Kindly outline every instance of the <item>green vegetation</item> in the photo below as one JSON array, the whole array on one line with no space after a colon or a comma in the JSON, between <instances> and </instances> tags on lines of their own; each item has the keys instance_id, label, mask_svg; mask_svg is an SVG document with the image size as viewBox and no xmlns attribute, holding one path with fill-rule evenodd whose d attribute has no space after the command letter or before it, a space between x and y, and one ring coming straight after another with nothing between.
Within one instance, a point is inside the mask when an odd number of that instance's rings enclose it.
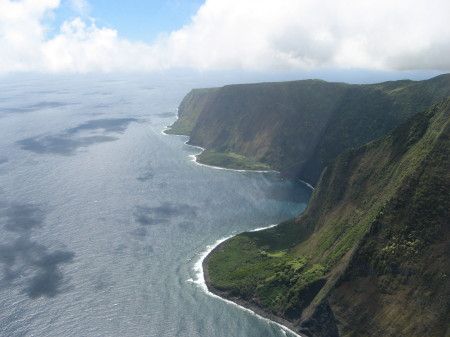
<instances>
[{"instance_id":1,"label":"green vegetation","mask_svg":"<svg viewBox=\"0 0 450 337\"><path fill-rule=\"evenodd\" d=\"M298 314L302 308L309 304L307 300L311 301L313 297L307 295L318 281L322 281L325 269L319 264L308 265L306 258L297 258L286 254L286 251L275 251L272 246L265 244L261 246L258 242L258 236L253 233L245 233L230 239L225 246L216 253L212 255L209 261L209 275L214 284L215 288L226 291L232 296L237 296L249 300L256 300L264 307L275 313L285 313L289 315Z\"/></svg>"},{"instance_id":2,"label":"green vegetation","mask_svg":"<svg viewBox=\"0 0 450 337\"><path fill-rule=\"evenodd\" d=\"M395 132L374 144L380 147L390 148L390 167L382 173L390 174L398 180L397 185L392 187L390 198L383 198L384 204L372 224L370 230L361 241L345 276L331 296L331 302L338 319L352 311L359 311L360 315L353 319L365 316L374 317L368 321L361 321L351 328L355 321L343 320L341 330L350 332L341 335L359 335L374 326L380 329L389 326L392 334L402 336L445 336L449 329L448 317L450 304L448 296L450 289L450 281L447 275L450 268L448 243L450 238L450 149L450 99L423 113L419 114ZM363 284L368 290L364 297L356 291ZM396 182L391 179L391 184Z\"/></svg>"},{"instance_id":3,"label":"green vegetation","mask_svg":"<svg viewBox=\"0 0 450 337\"><path fill-rule=\"evenodd\" d=\"M416 115L384 137L358 148L349 150L340 155L324 170L307 210L300 217L267 230L241 234L224 243L208 259L208 273L212 289L220 290L227 298L239 297L296 324L303 334L317 336L331 336L334 332L320 330L319 325L337 326L340 336L376 336L388 334L394 336L445 336L449 328L450 293L450 252L448 244L450 238L450 98ZM396 94L415 82L408 82L384 84Z\"/></svg>"},{"instance_id":4,"label":"green vegetation","mask_svg":"<svg viewBox=\"0 0 450 337\"><path fill-rule=\"evenodd\" d=\"M219 88L194 90L185 97L179 108L179 118L167 133L190 135L189 143L203 147L208 152L237 154L266 165L286 176L299 178L312 184L316 184L323 169L330 164L336 156L348 149L360 146L384 135L407 120L416 113L422 111L450 95L450 75L442 75L426 81L398 81L367 85L351 85L343 83L332 83L318 80L232 85Z\"/></svg>"},{"instance_id":5,"label":"green vegetation","mask_svg":"<svg viewBox=\"0 0 450 337\"><path fill-rule=\"evenodd\" d=\"M191 133L194 123L191 123L187 122L183 123L179 122L181 123L177 123L176 126L171 126L163 132L167 134L178 135L184 135L188 136Z\"/></svg>"},{"instance_id":6,"label":"green vegetation","mask_svg":"<svg viewBox=\"0 0 450 337\"><path fill-rule=\"evenodd\" d=\"M271 168L267 165L259 162L253 158L248 158L244 156L234 153L230 152L226 153L220 153L213 151L203 151L197 158L199 162L204 164L221 167L233 169L246 170L250 170L267 171Z\"/></svg>"},{"instance_id":7,"label":"green vegetation","mask_svg":"<svg viewBox=\"0 0 450 337\"><path fill-rule=\"evenodd\" d=\"M213 99L214 95L217 91L217 88L212 88L208 89L195 89L188 93L183 100L180 105L178 111L178 119L170 128L165 131L166 134L183 135L189 136L194 128L198 118L201 113L207 104L209 100Z\"/></svg>"}]
</instances>

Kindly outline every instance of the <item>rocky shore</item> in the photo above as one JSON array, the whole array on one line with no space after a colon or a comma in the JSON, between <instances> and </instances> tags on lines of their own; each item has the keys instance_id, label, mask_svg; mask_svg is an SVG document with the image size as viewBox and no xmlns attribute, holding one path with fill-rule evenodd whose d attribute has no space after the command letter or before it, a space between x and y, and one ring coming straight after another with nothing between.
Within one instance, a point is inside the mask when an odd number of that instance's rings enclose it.
<instances>
[{"instance_id":1,"label":"rocky shore","mask_svg":"<svg viewBox=\"0 0 450 337\"><path fill-rule=\"evenodd\" d=\"M212 285L209 275L208 268L208 262L211 256L221 250L228 240L226 240L218 245L206 256L202 262L203 274L206 286L208 291L222 298L233 302L242 307L252 311L256 314L264 318L272 321L280 325L285 329L289 330L291 333L295 333L297 336L304 337L298 332L299 328L294 323L282 318L267 310L258 305L256 302L250 301L245 300L239 297L233 296L227 291L223 291L216 288Z\"/></svg>"}]
</instances>

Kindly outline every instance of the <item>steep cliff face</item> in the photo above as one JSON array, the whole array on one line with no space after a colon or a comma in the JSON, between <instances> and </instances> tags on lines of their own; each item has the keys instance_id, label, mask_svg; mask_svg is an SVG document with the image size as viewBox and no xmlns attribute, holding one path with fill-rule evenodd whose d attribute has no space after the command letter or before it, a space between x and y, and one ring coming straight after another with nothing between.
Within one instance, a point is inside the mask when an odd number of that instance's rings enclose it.
<instances>
[{"instance_id":1,"label":"steep cliff face","mask_svg":"<svg viewBox=\"0 0 450 337\"><path fill-rule=\"evenodd\" d=\"M347 149L361 145L385 135L389 131L401 124L417 112L423 111L450 95L450 75L443 75L424 81L395 81L356 87L349 90L336 108L335 112L328 122L322 136L304 166L300 169L299 173L304 180L309 181L317 180L323 168L327 166L337 155Z\"/></svg>"},{"instance_id":2,"label":"steep cliff face","mask_svg":"<svg viewBox=\"0 0 450 337\"><path fill-rule=\"evenodd\" d=\"M418 116L389 139L393 145L389 154L390 160L399 162L393 174L401 182L389 198L384 198L385 202L366 236L360 243L346 273L330 296L330 305L341 324L342 335L360 335L369 330L372 336L448 336L450 332L450 199L450 101L448 100L429 112L429 120L426 113Z\"/></svg>"},{"instance_id":3,"label":"steep cliff face","mask_svg":"<svg viewBox=\"0 0 450 337\"><path fill-rule=\"evenodd\" d=\"M205 163L236 168L259 169L270 168L281 171L286 176L297 177L315 185L322 170L340 153L349 148L362 145L385 134L414 114L450 95L450 75L443 75L427 81L399 81L368 85L353 85L313 80L273 83L265 83L227 86L220 88L196 90L187 95L180 107L179 119L173 126L169 133L190 135L189 143L206 148L199 160Z\"/></svg>"},{"instance_id":4,"label":"steep cliff face","mask_svg":"<svg viewBox=\"0 0 450 337\"><path fill-rule=\"evenodd\" d=\"M267 83L247 85L227 86L220 89L211 105L207 106L193 129L190 138L190 143L198 144L211 152L222 153L236 153L268 165L277 170L285 169L302 165L304 160L310 156L313 149L312 145L317 143L331 114L332 110L346 90L349 85L337 83L329 83L317 80L280 83Z\"/></svg>"},{"instance_id":5,"label":"steep cliff face","mask_svg":"<svg viewBox=\"0 0 450 337\"><path fill-rule=\"evenodd\" d=\"M269 315L279 317L304 334L310 336L449 336L450 290L450 146L450 98L428 110L418 114L386 136L361 147L347 151L340 155L324 170L307 210L298 218L266 231L238 235L224 244L209 257L206 267L210 289L232 299L237 298L262 309Z\"/></svg>"},{"instance_id":6,"label":"steep cliff face","mask_svg":"<svg viewBox=\"0 0 450 337\"><path fill-rule=\"evenodd\" d=\"M186 95L180 104L178 111L178 119L169 129L165 131L167 134L184 135L190 135L190 134L196 123L200 114L205 110L207 106L211 105L218 90L217 88L210 88L208 89L194 89Z\"/></svg>"}]
</instances>

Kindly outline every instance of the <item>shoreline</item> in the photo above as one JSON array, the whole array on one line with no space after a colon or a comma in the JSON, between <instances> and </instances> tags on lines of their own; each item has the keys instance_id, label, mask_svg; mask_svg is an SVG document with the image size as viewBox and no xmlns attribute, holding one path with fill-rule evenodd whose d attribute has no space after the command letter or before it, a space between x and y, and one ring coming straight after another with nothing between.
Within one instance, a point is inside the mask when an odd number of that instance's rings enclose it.
<instances>
[{"instance_id":1,"label":"shoreline","mask_svg":"<svg viewBox=\"0 0 450 337\"><path fill-rule=\"evenodd\" d=\"M220 170L226 170L239 172L262 173L275 173L280 174L280 172L275 170L254 170L236 169L223 167L212 165L202 163L197 160L197 156L199 156L202 152L206 151L204 150L206 149L196 145L188 144L189 136L185 135L173 134L169 134L165 133L166 130L170 130L170 126L166 126L166 128L161 131L161 134L168 136L169 136L187 137L188 138L184 143L185 145L196 148L200 149L202 151L199 153L194 155L190 155L187 157L190 157L192 162L193 162L198 165ZM309 187L312 186L305 182L301 181L303 183L307 186Z\"/></svg>"},{"instance_id":2,"label":"shoreline","mask_svg":"<svg viewBox=\"0 0 450 337\"><path fill-rule=\"evenodd\" d=\"M233 235L222 240L218 240L217 244L202 255L199 262L201 262L202 280L202 284L207 294L211 296L217 297L224 301L235 305L241 309L247 311L261 319L265 320L276 325L286 333L286 332L298 337L305 337L297 332L297 327L292 323L272 313L268 312L255 304L242 299L238 297L229 296L227 292L216 289L211 284L208 271L208 262L212 254L220 250L223 245L230 239L236 235ZM275 224L267 227L257 229L252 231L262 230L277 226Z\"/></svg>"},{"instance_id":3,"label":"shoreline","mask_svg":"<svg viewBox=\"0 0 450 337\"><path fill-rule=\"evenodd\" d=\"M240 172L255 173L276 173L280 175L281 172L274 170L254 170L236 169L217 166L202 163L197 161L197 157L206 149L196 145L188 144L189 138L190 137L186 135L170 134L165 133L165 131L170 129L170 126L166 126L166 129L161 130L161 134L168 136L186 137L188 138L184 143L184 145L200 149L201 151L200 153L193 155L188 155L189 158L191 158L191 161L200 166L202 166L220 170L224 170ZM290 178L287 179L296 180L300 182L313 191L315 189L312 185L307 182L300 179Z\"/></svg>"},{"instance_id":4,"label":"shoreline","mask_svg":"<svg viewBox=\"0 0 450 337\"><path fill-rule=\"evenodd\" d=\"M207 295L221 299L221 300L234 305L240 309L248 312L263 320L276 325L285 333L289 333L298 337L305 337L296 332L297 328L293 323L273 314L254 304L237 297L228 296L227 292L221 291L213 287L210 280L208 270L208 261L212 254L221 248L223 244L240 233L229 235L227 238L218 239L214 244L206 246L206 250L201 253L199 259L195 264L194 269L197 274L197 280L190 279L189 281L198 284ZM188 156L192 158L191 161L198 165L220 170L227 170L241 172L264 173L276 173L280 174L280 172L273 170L244 170L220 167L197 162L197 156L206 150L199 146L188 144L189 138L189 136L185 135L168 134L164 131L171 129L169 125L160 132L167 136L180 136L188 138L183 144L202 150L200 153ZM264 227L256 228L250 232L265 230L276 226L279 224L275 224ZM312 190L315 188L308 183L298 179L296 179Z\"/></svg>"}]
</instances>

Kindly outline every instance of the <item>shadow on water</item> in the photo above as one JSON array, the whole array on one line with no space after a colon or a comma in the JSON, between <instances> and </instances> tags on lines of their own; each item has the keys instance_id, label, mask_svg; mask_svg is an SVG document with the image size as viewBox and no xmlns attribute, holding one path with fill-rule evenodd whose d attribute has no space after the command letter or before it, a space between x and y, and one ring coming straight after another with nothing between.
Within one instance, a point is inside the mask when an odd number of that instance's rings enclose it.
<instances>
[{"instance_id":1,"label":"shadow on water","mask_svg":"<svg viewBox=\"0 0 450 337\"><path fill-rule=\"evenodd\" d=\"M71 103L57 102L47 101L43 101L38 103L22 107L4 107L0 108L0 113L28 113L44 109L53 108L58 108L71 105L77 104L79 103Z\"/></svg>"},{"instance_id":2,"label":"shadow on water","mask_svg":"<svg viewBox=\"0 0 450 337\"><path fill-rule=\"evenodd\" d=\"M105 132L116 132L123 133L131 122L136 122L139 120L132 118L121 118L119 119L98 119L89 121L78 126L70 129L66 130L65 134L74 134L78 133L82 131L91 130L102 130Z\"/></svg>"},{"instance_id":3,"label":"shadow on water","mask_svg":"<svg viewBox=\"0 0 450 337\"><path fill-rule=\"evenodd\" d=\"M31 232L35 229L43 226L45 215L43 211L37 206L28 204L18 204L8 205L4 203L1 206L1 217L5 219L4 229L19 236L9 242L0 244L0 263L3 264L3 277L0 281L0 287L10 287L14 286L20 288L21 292L34 299L40 297L53 297L63 292L63 285L67 284L60 269L61 264L73 262L75 254L71 251L65 250L61 250L49 251L49 248L37 242L30 239Z\"/></svg>"},{"instance_id":4,"label":"shadow on water","mask_svg":"<svg viewBox=\"0 0 450 337\"><path fill-rule=\"evenodd\" d=\"M176 116L177 114L174 112L161 112L163 113L158 113L154 115L162 118L171 118Z\"/></svg>"},{"instance_id":5,"label":"shadow on water","mask_svg":"<svg viewBox=\"0 0 450 337\"><path fill-rule=\"evenodd\" d=\"M154 177L155 176L153 172L149 172L145 173L136 178L138 181L143 182L150 180L152 180Z\"/></svg>"},{"instance_id":6,"label":"shadow on water","mask_svg":"<svg viewBox=\"0 0 450 337\"><path fill-rule=\"evenodd\" d=\"M192 218L197 216L197 207L191 206L186 204L178 203L171 203L165 202L158 206L154 207L144 206L136 206L135 218L136 222L144 226L156 225L169 222L172 218Z\"/></svg>"},{"instance_id":7,"label":"shadow on water","mask_svg":"<svg viewBox=\"0 0 450 337\"><path fill-rule=\"evenodd\" d=\"M147 237L148 233L147 229L145 227L141 226L131 231L130 234L134 237L138 239L142 239L146 237Z\"/></svg>"},{"instance_id":8,"label":"shadow on water","mask_svg":"<svg viewBox=\"0 0 450 337\"><path fill-rule=\"evenodd\" d=\"M6 210L6 220L4 228L8 231L13 232L19 233L23 233L27 232L36 227L41 227L44 219L44 213L37 207L33 205L14 205L10 207Z\"/></svg>"},{"instance_id":9,"label":"shadow on water","mask_svg":"<svg viewBox=\"0 0 450 337\"><path fill-rule=\"evenodd\" d=\"M123 133L131 122L136 122L139 120L132 118L123 118L121 119L100 119L89 121L59 133L49 135L39 136L19 140L17 143L22 149L41 154L53 154L69 156L74 155L79 148L88 147L95 144L114 141L119 138L110 134Z\"/></svg>"}]
</instances>

